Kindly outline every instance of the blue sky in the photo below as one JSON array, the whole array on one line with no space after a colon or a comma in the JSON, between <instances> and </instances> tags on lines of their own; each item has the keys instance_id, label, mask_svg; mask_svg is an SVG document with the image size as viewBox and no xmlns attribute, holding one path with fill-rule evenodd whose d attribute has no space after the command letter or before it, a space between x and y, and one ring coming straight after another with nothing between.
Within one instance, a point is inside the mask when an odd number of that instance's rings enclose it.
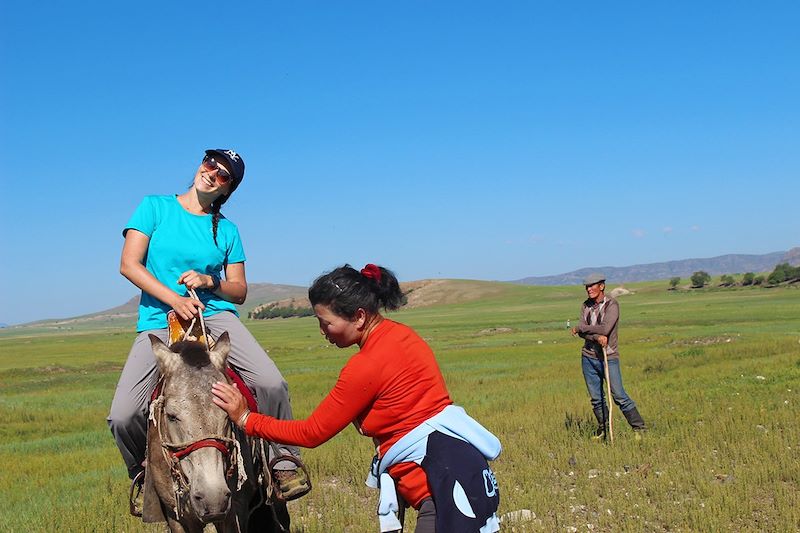
<instances>
[{"instance_id":1,"label":"blue sky","mask_svg":"<svg viewBox=\"0 0 800 533\"><path fill-rule=\"evenodd\" d=\"M8 0L0 23L0 151L3 189L0 322L13 323L86 314L121 304L139 291L118 274L123 227L143 195L184 192L206 147L233 147L247 163L246 180L222 211L239 226L246 246L248 281L308 285L317 275L340 264L375 262L394 269L401 280L448 278L510 280L598 265L623 265L735 253L768 253L800 245L797 199L800 188L800 5L795 2L671 2L667 3L527 2L42 2Z\"/></svg>"}]
</instances>

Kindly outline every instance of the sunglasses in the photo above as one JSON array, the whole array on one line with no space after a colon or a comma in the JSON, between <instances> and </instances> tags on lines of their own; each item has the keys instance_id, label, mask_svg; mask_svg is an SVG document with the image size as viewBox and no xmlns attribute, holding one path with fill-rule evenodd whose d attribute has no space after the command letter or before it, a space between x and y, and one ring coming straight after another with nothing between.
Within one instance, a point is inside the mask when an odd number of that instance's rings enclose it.
<instances>
[{"instance_id":1,"label":"sunglasses","mask_svg":"<svg viewBox=\"0 0 800 533\"><path fill-rule=\"evenodd\" d=\"M232 178L231 174L219 163L212 157L206 155L203 160L203 164L206 169L211 171L217 170L216 177L217 181L222 185L228 183Z\"/></svg>"}]
</instances>

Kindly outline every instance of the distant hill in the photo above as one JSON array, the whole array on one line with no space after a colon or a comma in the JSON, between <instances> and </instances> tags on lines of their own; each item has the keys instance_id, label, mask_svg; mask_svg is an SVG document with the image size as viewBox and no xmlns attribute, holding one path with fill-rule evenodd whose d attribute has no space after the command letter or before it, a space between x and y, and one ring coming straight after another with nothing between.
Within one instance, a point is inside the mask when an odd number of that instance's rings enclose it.
<instances>
[{"instance_id":1,"label":"distant hill","mask_svg":"<svg viewBox=\"0 0 800 533\"><path fill-rule=\"evenodd\" d=\"M116 326L127 324L135 325L140 297L137 295L121 305L105 310L85 315L63 319L56 319L33 322L22 326L69 327L79 325ZM263 283L249 283L248 288L248 295L246 305L236 306L241 315L246 317L248 312L258 305L272 301L295 297L301 297L307 295L307 288L298 286Z\"/></svg>"},{"instance_id":2,"label":"distant hill","mask_svg":"<svg viewBox=\"0 0 800 533\"><path fill-rule=\"evenodd\" d=\"M604 272L611 283L664 280L677 276L685 278L701 269L713 275L772 271L777 264L787 262L794 266L800 266L800 246L787 251L761 255L733 254L704 259L693 259L619 267L604 266L588 267L555 276L529 277L505 283L492 281L436 279L405 282L401 284L408 297L408 307L420 307L449 304L495 297L507 291L509 284L538 285L580 285L587 274L596 271ZM106 310L71 318L38 321L16 326L7 326L2 329L39 328L44 330L79 329L90 329L114 327L131 327L135 324L139 301L138 295L123 304ZM246 305L236 307L244 318L255 308L273 302L307 298L307 287L264 283L250 283Z\"/></svg>"},{"instance_id":3,"label":"distant hill","mask_svg":"<svg viewBox=\"0 0 800 533\"><path fill-rule=\"evenodd\" d=\"M512 281L514 283L532 285L581 285L586 275L593 272L603 272L609 282L617 283L660 280L675 277L688 277L695 272L702 270L712 275L731 274L751 272L755 273L772 271L777 264L787 262L794 266L800 265L800 246L787 251L759 255L739 254L730 254L710 258L690 259L636 265L623 267L603 266L588 267L562 274L550 276L530 277Z\"/></svg>"},{"instance_id":4,"label":"distant hill","mask_svg":"<svg viewBox=\"0 0 800 533\"><path fill-rule=\"evenodd\" d=\"M244 306L237 306L241 315L246 317L248 312L257 306L264 303L289 298L297 298L307 296L308 291L307 287L288 285L280 285L265 283L249 283L247 301Z\"/></svg>"},{"instance_id":5,"label":"distant hill","mask_svg":"<svg viewBox=\"0 0 800 533\"><path fill-rule=\"evenodd\" d=\"M513 289L514 284L491 281L434 279L400 283L407 296L407 308L412 308L451 304L500 296ZM124 327L134 327L138 310L139 295L121 305L99 312L71 318L39 321L8 327L13 330L22 331L79 330ZM248 289L247 305L237 307L242 317L247 317L249 312L268 303L277 302L281 305L293 301L298 305L308 305L306 287L263 283L250 283Z\"/></svg>"},{"instance_id":6,"label":"distant hill","mask_svg":"<svg viewBox=\"0 0 800 533\"><path fill-rule=\"evenodd\" d=\"M428 279L416 281L400 283L400 288L406 296L406 303L403 308L414 308L461 303L474 300L496 297L506 294L512 285L507 283L475 280ZM307 308L311 306L306 294L300 297L295 296L278 300L267 300L262 304L255 307L252 311L258 311L267 307L282 307Z\"/></svg>"}]
</instances>

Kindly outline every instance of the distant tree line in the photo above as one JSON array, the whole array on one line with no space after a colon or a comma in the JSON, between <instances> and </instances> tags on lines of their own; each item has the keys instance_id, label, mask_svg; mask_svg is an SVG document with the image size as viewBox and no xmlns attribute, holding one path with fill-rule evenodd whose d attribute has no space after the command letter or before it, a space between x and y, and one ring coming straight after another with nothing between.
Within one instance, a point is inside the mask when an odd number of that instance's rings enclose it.
<instances>
[{"instance_id":1,"label":"distant tree line","mask_svg":"<svg viewBox=\"0 0 800 533\"><path fill-rule=\"evenodd\" d=\"M300 307L288 306L286 307L267 307L248 313L248 317L252 319L262 319L283 318L298 317L313 316L314 314L313 309L309 307Z\"/></svg>"},{"instance_id":2,"label":"distant tree line","mask_svg":"<svg viewBox=\"0 0 800 533\"><path fill-rule=\"evenodd\" d=\"M793 282L800 281L800 266L796 267L792 267L789 263L781 263L775 267L772 273L770 273L767 279L768 283L773 285L785 282Z\"/></svg>"},{"instance_id":3,"label":"distant tree line","mask_svg":"<svg viewBox=\"0 0 800 533\"><path fill-rule=\"evenodd\" d=\"M794 267L787 263L777 264L775 268L768 276L760 275L750 272L743 274L741 279L738 283L733 275L725 274L720 276L719 287L750 286L775 286L782 283L792 283L800 281L800 266ZM703 288L711 282L712 277L706 271L697 271L690 276L691 288ZM669 281L669 290L676 290L681 281L681 277L672 277Z\"/></svg>"}]
</instances>

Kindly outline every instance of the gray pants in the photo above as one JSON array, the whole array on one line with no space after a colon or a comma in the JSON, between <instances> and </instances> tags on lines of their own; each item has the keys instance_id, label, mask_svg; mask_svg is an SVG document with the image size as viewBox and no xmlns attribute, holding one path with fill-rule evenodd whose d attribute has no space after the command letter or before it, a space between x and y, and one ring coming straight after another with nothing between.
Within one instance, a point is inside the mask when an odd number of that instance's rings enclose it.
<instances>
[{"instance_id":1,"label":"gray pants","mask_svg":"<svg viewBox=\"0 0 800 533\"><path fill-rule=\"evenodd\" d=\"M436 529L436 512L435 505L432 498L425 498L421 504L418 513L417 520L417 524L415 529L415 533L435 533Z\"/></svg>"},{"instance_id":2,"label":"gray pants","mask_svg":"<svg viewBox=\"0 0 800 533\"><path fill-rule=\"evenodd\" d=\"M138 334L131 349L118 383L107 420L109 426L127 466L129 476L133 478L142 468L141 463L145 460L147 420L150 398L160 376L159 371L148 334L154 334L167 343L169 331L165 328L145 331ZM287 384L277 367L264 350L236 316L230 312L221 312L203 319L213 338L217 338L226 330L230 336L231 348L228 358L228 364L238 371L244 381L254 393L260 412L281 419L293 419ZM281 452L299 456L299 448L292 446L281 446ZM291 468L293 463L278 463L277 468Z\"/></svg>"}]
</instances>

